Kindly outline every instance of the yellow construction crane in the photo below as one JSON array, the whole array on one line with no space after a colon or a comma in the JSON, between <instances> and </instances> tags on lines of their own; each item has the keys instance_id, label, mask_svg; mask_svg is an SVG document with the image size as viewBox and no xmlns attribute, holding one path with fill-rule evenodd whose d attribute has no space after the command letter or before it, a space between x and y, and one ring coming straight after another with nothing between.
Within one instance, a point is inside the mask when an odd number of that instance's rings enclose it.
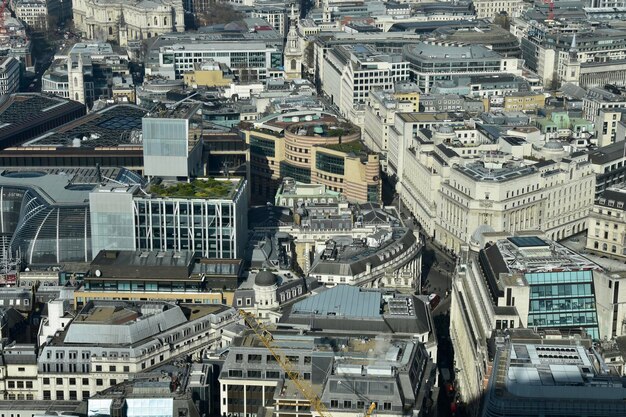
<instances>
[{"instance_id":1,"label":"yellow construction crane","mask_svg":"<svg viewBox=\"0 0 626 417\"><path fill-rule=\"evenodd\" d=\"M322 417L333 417L312 387L295 368L286 355L281 355L279 348L275 346L271 332L250 313L240 309L239 312L248 326L250 327L273 356L289 378L301 393L310 403L312 408ZM373 412L376 408L377 404L373 401L366 412L363 417L370 417Z\"/></svg>"}]
</instances>

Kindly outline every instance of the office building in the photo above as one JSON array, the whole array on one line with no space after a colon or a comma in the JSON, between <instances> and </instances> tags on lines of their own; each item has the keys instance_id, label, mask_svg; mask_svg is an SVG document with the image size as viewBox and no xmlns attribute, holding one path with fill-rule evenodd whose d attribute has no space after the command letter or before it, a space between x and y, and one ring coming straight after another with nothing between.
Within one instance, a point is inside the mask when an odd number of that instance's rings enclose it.
<instances>
[{"instance_id":1,"label":"office building","mask_svg":"<svg viewBox=\"0 0 626 417\"><path fill-rule=\"evenodd\" d=\"M505 57L481 45L466 45L436 41L424 41L414 45L406 45L403 49L403 59L409 62L409 71L423 92L428 93L436 81L449 80L456 76L467 75L465 76L475 75L506 74L521 75L521 61L517 58Z\"/></svg>"},{"instance_id":2,"label":"office building","mask_svg":"<svg viewBox=\"0 0 626 417\"><path fill-rule=\"evenodd\" d=\"M135 375L147 372L170 360L183 355L196 355L205 350L224 348L230 342L220 334L226 327L239 322L240 318L234 309L223 305L190 305L151 301L146 302L98 301L88 302L77 314L73 321L60 332L49 338L41 349L38 359L38 383L40 387L39 400L85 400L104 390L130 379Z\"/></svg>"},{"instance_id":3,"label":"office building","mask_svg":"<svg viewBox=\"0 0 626 417\"><path fill-rule=\"evenodd\" d=\"M79 103L49 96L40 102L43 97L37 96L33 102L15 100L7 110L5 120L13 125L7 126L7 130L16 132L16 143L0 152L0 162L3 166L21 169L28 167L33 169L63 167L83 167L93 171L94 167L98 164L102 167L114 167L123 166L135 172L143 172L143 153L141 129L142 119L147 111L137 106L129 104L114 105L92 112L85 116L85 106ZM74 121L59 126L52 116L56 114L62 115L70 109L75 112L65 116L61 121ZM25 118L24 113L43 107L42 113L29 113ZM23 120L32 122L31 126L19 122ZM19 140L20 135L29 140ZM67 105L52 106L56 103Z\"/></svg>"},{"instance_id":4,"label":"office building","mask_svg":"<svg viewBox=\"0 0 626 417\"><path fill-rule=\"evenodd\" d=\"M81 306L91 300L100 299L134 301L149 299L173 302L179 300L189 303L216 304L232 304L232 292L238 287L242 261L237 259L206 259L191 251L168 252L103 250L98 253L90 265L88 274L82 280L83 285L74 292L74 306Z\"/></svg>"},{"instance_id":5,"label":"office building","mask_svg":"<svg viewBox=\"0 0 626 417\"><path fill-rule=\"evenodd\" d=\"M25 25L34 30L39 31L46 31L49 27L48 4L48 0L16 0L13 7L16 17L22 21Z\"/></svg>"},{"instance_id":6,"label":"office building","mask_svg":"<svg viewBox=\"0 0 626 417\"><path fill-rule=\"evenodd\" d=\"M52 129L85 115L85 107L77 103L71 101L36 93L19 93L2 97L0 107L0 121L2 125L0 129L0 150L13 146L20 145L28 140L45 133ZM11 166L3 163L2 166Z\"/></svg>"},{"instance_id":7,"label":"office building","mask_svg":"<svg viewBox=\"0 0 626 417\"><path fill-rule=\"evenodd\" d=\"M360 133L357 127L330 114L318 111L294 111L281 114L272 114L242 129L250 148L251 195L254 201L261 203L274 200L282 178L289 177L304 183L326 185L329 190L341 193L350 201L375 202L380 199L379 155L373 153L360 142Z\"/></svg>"},{"instance_id":8,"label":"office building","mask_svg":"<svg viewBox=\"0 0 626 417\"><path fill-rule=\"evenodd\" d=\"M493 417L507 415L538 417L548 414L561 416L572 415L583 417L597 417L609 415L622 415L626 413L626 407L623 401L626 391L619 376L608 374L608 369L604 363L599 363L595 348L588 349L572 340L569 345L547 341L529 343L510 341L500 344L496 349L491 376L486 389L482 417Z\"/></svg>"},{"instance_id":9,"label":"office building","mask_svg":"<svg viewBox=\"0 0 626 417\"><path fill-rule=\"evenodd\" d=\"M473 0L472 2L476 15L477 20L487 18L493 19L501 13L503 12L510 17L515 17L520 15L527 6L520 0L500 0L496 1L484 0Z\"/></svg>"},{"instance_id":10,"label":"office building","mask_svg":"<svg viewBox=\"0 0 626 417\"><path fill-rule=\"evenodd\" d=\"M474 234L469 252L461 255L462 260L453 281L450 320L451 337L455 352L456 374L456 384L466 403L476 403L482 396L484 384L489 374L489 351L487 342L493 331L511 328L533 328L549 330L556 329L566 331L583 329L594 340L605 336L611 319L598 293L603 274L600 267L579 254L555 242L532 236L518 236L501 239L502 235L485 228ZM491 241L491 246L484 246Z\"/></svg>"},{"instance_id":11,"label":"office building","mask_svg":"<svg viewBox=\"0 0 626 417\"><path fill-rule=\"evenodd\" d=\"M437 362L437 341L429 305L422 298L385 289L367 289L354 286L338 285L333 287L317 290L304 300L295 302L279 321L285 325L299 325L317 329L336 334L347 334L357 331L366 336L377 334L383 335L392 333L402 337L411 337L423 344L432 360ZM362 306L362 310L353 307Z\"/></svg>"},{"instance_id":12,"label":"office building","mask_svg":"<svg viewBox=\"0 0 626 417\"><path fill-rule=\"evenodd\" d=\"M583 117L593 123L595 127L595 140L598 147L606 146L617 141L625 140L623 138L617 138L617 132L618 122L620 122L623 114L626 110L626 98L620 94L616 94L603 88L591 88L582 100L583 104Z\"/></svg>"},{"instance_id":13,"label":"office building","mask_svg":"<svg viewBox=\"0 0 626 417\"><path fill-rule=\"evenodd\" d=\"M129 40L143 40L166 33L175 32L183 32L185 28L183 3L170 0L158 0L150 4L138 3L130 3L124 0L120 0L103 3L93 0L77 0L72 3L73 23L85 39L104 39L117 42L120 46L126 46Z\"/></svg>"},{"instance_id":14,"label":"office building","mask_svg":"<svg viewBox=\"0 0 626 417\"><path fill-rule=\"evenodd\" d=\"M337 312L336 318L329 314L312 321L329 326L317 331L310 330L309 324L297 325L289 321L281 324L281 330L271 331L279 355L285 355L300 374L331 413L364 413L374 402L379 413L392 416L414 415L425 415L436 378L433 366L436 356L429 358L428 342L421 341L430 333L430 319L424 303L411 297L395 297L385 302L381 292L344 287L352 291L344 294L342 307L329 307L329 300L321 294L295 304L307 309L306 303L317 298L324 312ZM235 416L258 413L260 408L267 407L274 408L278 414L286 414L294 404L301 408L303 415L314 415L310 402L300 393L270 352L252 332L246 332L232 343L219 377L221 413L231 413ZM396 334L384 323L388 320L398 325ZM358 336L349 324L360 323ZM380 312L383 304L390 307L383 317ZM292 326L303 329L299 333L288 328ZM342 289L338 287L327 291L337 293ZM360 305L359 309L350 309L351 305ZM311 313L302 311L308 318Z\"/></svg>"},{"instance_id":15,"label":"office building","mask_svg":"<svg viewBox=\"0 0 626 417\"><path fill-rule=\"evenodd\" d=\"M63 262L87 262L92 258L89 201L89 194L104 177L118 182L125 181L134 175L123 169L107 169L98 173L96 169L65 169L59 170L5 170L0 173L0 194L2 198L2 210L0 210L2 233L10 237L9 249L27 265L34 264L57 264Z\"/></svg>"},{"instance_id":16,"label":"office building","mask_svg":"<svg viewBox=\"0 0 626 417\"><path fill-rule=\"evenodd\" d=\"M100 250L193 251L207 258L240 259L243 255L248 231L247 222L248 196L247 180L234 178L229 179L197 179L189 183L167 182L149 185L145 190L139 185L126 185L111 184L96 188L89 194L89 200L92 240L94 257Z\"/></svg>"},{"instance_id":17,"label":"office building","mask_svg":"<svg viewBox=\"0 0 626 417\"><path fill-rule=\"evenodd\" d=\"M153 42L148 51L146 61L146 75L160 75L168 79L182 79L185 72L193 70L195 64L211 59L218 63L222 63L232 70L241 82L251 82L265 80L269 75L271 69L277 69L283 65L283 38L281 34L270 27L261 19L244 19L244 26L232 25L228 26L228 30L179 33L171 33L160 36Z\"/></svg>"},{"instance_id":18,"label":"office building","mask_svg":"<svg viewBox=\"0 0 626 417\"><path fill-rule=\"evenodd\" d=\"M601 192L595 201L594 205L588 216L588 227L586 247L589 250L602 256L606 256L617 259L626 259L626 240L623 235L626 231L626 223L624 203L626 202L626 190L622 187L613 186Z\"/></svg>"},{"instance_id":19,"label":"office building","mask_svg":"<svg viewBox=\"0 0 626 417\"><path fill-rule=\"evenodd\" d=\"M10 57L3 57L0 61L0 95L4 95L16 93L18 91L20 84L20 75L21 71L20 62L16 58Z\"/></svg>"},{"instance_id":20,"label":"office building","mask_svg":"<svg viewBox=\"0 0 626 417\"><path fill-rule=\"evenodd\" d=\"M321 80L324 93L337 105L342 115L354 123L361 125L363 109L371 89L392 90L395 83L408 80L409 76L408 64L399 54L393 55L381 53L371 46L361 45L337 45L325 55L323 76Z\"/></svg>"},{"instance_id":21,"label":"office building","mask_svg":"<svg viewBox=\"0 0 626 417\"><path fill-rule=\"evenodd\" d=\"M626 171L626 154L624 151L625 142L620 141L615 143L598 148L589 154L589 158L596 176L596 181L594 197L597 200L602 192L613 186L619 185L626 180L624 174Z\"/></svg>"},{"instance_id":22,"label":"office building","mask_svg":"<svg viewBox=\"0 0 626 417\"><path fill-rule=\"evenodd\" d=\"M410 229L402 228L388 230L380 230L361 239L356 239L351 236L335 238L327 241L325 246L321 252L316 254L308 274L322 284L332 286L339 284L344 284L365 286L413 289L418 290L420 286L421 266L421 243Z\"/></svg>"},{"instance_id":23,"label":"office building","mask_svg":"<svg viewBox=\"0 0 626 417\"><path fill-rule=\"evenodd\" d=\"M149 177L155 176L173 178L193 178L202 174L202 136L203 124L201 111L202 103L184 101L178 103L173 107L160 106L142 119L143 156L144 160L144 174Z\"/></svg>"},{"instance_id":24,"label":"office building","mask_svg":"<svg viewBox=\"0 0 626 417\"><path fill-rule=\"evenodd\" d=\"M212 60L207 60L204 62L194 64L193 70L183 73L184 84L189 87L195 88L202 87L225 87L234 82L233 75L230 69L224 64L216 62Z\"/></svg>"}]
</instances>

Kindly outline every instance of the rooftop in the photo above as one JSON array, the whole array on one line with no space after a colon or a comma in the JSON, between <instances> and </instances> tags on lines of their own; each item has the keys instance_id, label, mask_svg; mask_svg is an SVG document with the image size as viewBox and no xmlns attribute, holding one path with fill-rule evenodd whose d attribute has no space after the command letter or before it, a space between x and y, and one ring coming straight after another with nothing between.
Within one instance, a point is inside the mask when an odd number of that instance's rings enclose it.
<instances>
[{"instance_id":1,"label":"rooftop","mask_svg":"<svg viewBox=\"0 0 626 417\"><path fill-rule=\"evenodd\" d=\"M102 168L99 175L97 168L56 168L52 169L22 169L0 170L0 186L24 189L32 189L50 204L88 204L89 194L103 178L111 178L118 182L125 181L127 170L118 168Z\"/></svg>"},{"instance_id":2,"label":"rooftop","mask_svg":"<svg viewBox=\"0 0 626 417\"><path fill-rule=\"evenodd\" d=\"M157 197L186 198L220 199L232 196L237 186L238 181L232 180L208 178L196 179L190 182L163 182L159 184L153 184L149 186L148 191Z\"/></svg>"},{"instance_id":3,"label":"rooftop","mask_svg":"<svg viewBox=\"0 0 626 417\"><path fill-rule=\"evenodd\" d=\"M98 112L89 114L62 126L37 138L31 140L23 146L85 147L89 148L122 146L127 145L134 145L141 146L141 139L142 119L147 111L135 105L125 104L110 106Z\"/></svg>"},{"instance_id":4,"label":"rooftop","mask_svg":"<svg viewBox=\"0 0 626 417\"><path fill-rule=\"evenodd\" d=\"M582 272L596 270L601 270L600 266L574 251L556 242L539 238L535 236L527 237L511 237L497 241L496 244L484 250L492 266L496 272L521 273L530 278L533 273L552 272L559 272L563 274L570 272Z\"/></svg>"}]
</instances>

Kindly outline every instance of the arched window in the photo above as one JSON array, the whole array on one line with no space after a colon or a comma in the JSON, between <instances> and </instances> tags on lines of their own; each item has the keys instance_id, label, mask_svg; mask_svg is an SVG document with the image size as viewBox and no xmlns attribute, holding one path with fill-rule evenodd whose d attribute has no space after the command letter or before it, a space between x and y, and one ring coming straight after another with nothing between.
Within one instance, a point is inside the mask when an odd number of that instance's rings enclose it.
<instances>
[{"instance_id":1,"label":"arched window","mask_svg":"<svg viewBox=\"0 0 626 417\"><path fill-rule=\"evenodd\" d=\"M151 38L151 34L149 31L147 34L148 39L149 38Z\"/></svg>"},{"instance_id":2,"label":"arched window","mask_svg":"<svg viewBox=\"0 0 626 417\"><path fill-rule=\"evenodd\" d=\"M79 93L75 93L75 101L79 101Z\"/></svg>"},{"instance_id":3,"label":"arched window","mask_svg":"<svg viewBox=\"0 0 626 417\"><path fill-rule=\"evenodd\" d=\"M109 27L109 35L113 35L113 28L111 27Z\"/></svg>"},{"instance_id":4,"label":"arched window","mask_svg":"<svg viewBox=\"0 0 626 417\"><path fill-rule=\"evenodd\" d=\"M605 243L603 243L602 248L603 251L607 251L608 245Z\"/></svg>"},{"instance_id":5,"label":"arched window","mask_svg":"<svg viewBox=\"0 0 626 417\"><path fill-rule=\"evenodd\" d=\"M75 75L74 80L74 87L78 87L78 79Z\"/></svg>"},{"instance_id":6,"label":"arched window","mask_svg":"<svg viewBox=\"0 0 626 417\"><path fill-rule=\"evenodd\" d=\"M156 16L154 18L154 25L157 26L158 24L158 20Z\"/></svg>"},{"instance_id":7,"label":"arched window","mask_svg":"<svg viewBox=\"0 0 626 417\"><path fill-rule=\"evenodd\" d=\"M297 63L295 59L292 59L291 62L291 70L296 70Z\"/></svg>"},{"instance_id":8,"label":"arched window","mask_svg":"<svg viewBox=\"0 0 626 417\"><path fill-rule=\"evenodd\" d=\"M163 21L163 25L166 26L168 25L168 21L167 17L164 17Z\"/></svg>"}]
</instances>

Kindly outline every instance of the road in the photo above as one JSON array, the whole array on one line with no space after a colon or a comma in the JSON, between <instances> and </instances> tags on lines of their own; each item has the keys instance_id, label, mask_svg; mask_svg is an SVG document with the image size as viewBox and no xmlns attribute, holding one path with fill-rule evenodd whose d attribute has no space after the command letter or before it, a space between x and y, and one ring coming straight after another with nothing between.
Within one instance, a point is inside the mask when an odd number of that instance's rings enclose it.
<instances>
[{"instance_id":1,"label":"road","mask_svg":"<svg viewBox=\"0 0 626 417\"><path fill-rule=\"evenodd\" d=\"M440 370L447 367L453 377L454 354L449 332L450 320L449 314L451 301L450 292L456 259L447 252L440 249L431 239L424 235L413 219L412 215L401 203L396 195L391 202L398 210L406 226L414 230L414 234L420 234L424 240L425 244L422 256L422 293L430 294L437 293L442 299L432 311L432 313L438 344L437 366L439 371L439 388L432 393L437 396L435 416L440 417L452 417L451 408L451 399L448 395Z\"/></svg>"}]
</instances>

